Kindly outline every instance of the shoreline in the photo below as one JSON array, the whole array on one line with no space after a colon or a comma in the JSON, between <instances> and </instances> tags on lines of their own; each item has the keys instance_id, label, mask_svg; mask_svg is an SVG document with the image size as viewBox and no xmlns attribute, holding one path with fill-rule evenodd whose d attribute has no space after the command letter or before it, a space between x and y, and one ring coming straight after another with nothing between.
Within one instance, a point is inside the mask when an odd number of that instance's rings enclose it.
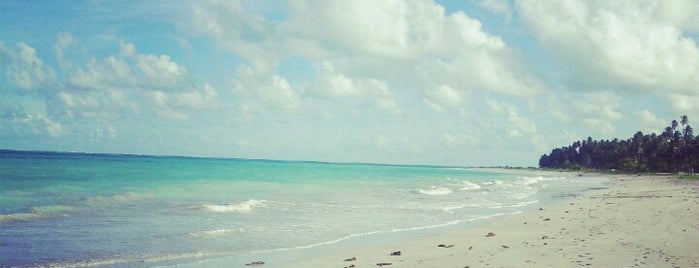
<instances>
[{"instance_id":1,"label":"shoreline","mask_svg":"<svg viewBox=\"0 0 699 268\"><path fill-rule=\"evenodd\" d=\"M418 237L412 240L378 241L369 245L339 247L323 250L321 256L305 256L299 259L277 260L270 256L270 261L259 267L484 267L699 267L699 200L699 182L678 180L671 176L627 175L604 175L609 178L609 187L605 189L594 189L551 205L493 218L483 222L444 228ZM593 173L578 173L579 176L598 175Z\"/></svg>"}]
</instances>

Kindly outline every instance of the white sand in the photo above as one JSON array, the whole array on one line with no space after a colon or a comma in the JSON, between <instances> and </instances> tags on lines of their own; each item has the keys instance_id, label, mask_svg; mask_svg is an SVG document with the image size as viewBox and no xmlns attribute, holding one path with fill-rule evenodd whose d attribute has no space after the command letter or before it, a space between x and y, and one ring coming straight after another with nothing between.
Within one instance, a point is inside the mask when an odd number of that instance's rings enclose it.
<instances>
[{"instance_id":1,"label":"white sand","mask_svg":"<svg viewBox=\"0 0 699 268\"><path fill-rule=\"evenodd\" d=\"M411 241L385 242L378 241L371 246L340 248L330 250L321 256L308 257L298 260L288 260L283 263L268 262L260 267L379 267L377 263L391 263L382 267L596 267L699 267L699 181L682 181L668 177L644 176L612 176L610 189L590 191L583 195L552 206L498 218L479 224L470 225L463 228L449 228ZM394 251L401 251L400 256L389 256ZM491 231L495 236L485 237ZM355 257L355 261L343 261ZM441 243L448 247L438 247Z\"/></svg>"}]
</instances>

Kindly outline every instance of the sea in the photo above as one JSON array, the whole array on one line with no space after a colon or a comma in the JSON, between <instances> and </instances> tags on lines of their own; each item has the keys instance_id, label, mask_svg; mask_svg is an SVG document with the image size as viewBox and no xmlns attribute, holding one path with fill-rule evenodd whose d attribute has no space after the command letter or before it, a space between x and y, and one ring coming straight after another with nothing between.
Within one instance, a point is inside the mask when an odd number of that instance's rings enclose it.
<instances>
[{"instance_id":1,"label":"sea","mask_svg":"<svg viewBox=\"0 0 699 268\"><path fill-rule=\"evenodd\" d=\"M590 176L580 177L573 173L547 173L528 170L496 170L456 167L243 159L0 150L0 267L194 267L225 263L231 268L246 263L265 253L286 256L289 260L301 255L310 256L326 247L343 243L380 243L381 239L409 239L413 235L443 228L467 228L471 224L482 224L496 217L511 214L561 201L591 189L605 188L608 184L607 178Z\"/></svg>"}]
</instances>

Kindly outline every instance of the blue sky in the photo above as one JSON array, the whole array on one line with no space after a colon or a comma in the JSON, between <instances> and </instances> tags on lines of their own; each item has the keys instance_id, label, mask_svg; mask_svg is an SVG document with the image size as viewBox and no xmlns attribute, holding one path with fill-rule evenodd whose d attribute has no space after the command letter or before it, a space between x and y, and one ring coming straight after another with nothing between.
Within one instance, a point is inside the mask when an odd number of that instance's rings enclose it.
<instances>
[{"instance_id":1,"label":"blue sky","mask_svg":"<svg viewBox=\"0 0 699 268\"><path fill-rule=\"evenodd\" d=\"M691 0L654 1L646 0L557 0L269 1L105 1L0 1L0 148L13 149L156 154L306 160L455 165L504 165L535 166L539 156L550 150L590 136L596 139L628 138L636 131L659 132L669 121L683 115L699 119L699 2Z\"/></svg>"}]
</instances>

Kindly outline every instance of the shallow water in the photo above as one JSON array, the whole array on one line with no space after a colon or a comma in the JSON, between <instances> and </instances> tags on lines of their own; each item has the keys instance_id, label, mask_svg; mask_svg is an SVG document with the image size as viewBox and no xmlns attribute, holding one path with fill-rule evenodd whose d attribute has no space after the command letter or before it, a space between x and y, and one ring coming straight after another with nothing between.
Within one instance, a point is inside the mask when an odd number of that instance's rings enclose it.
<instances>
[{"instance_id":1,"label":"shallow water","mask_svg":"<svg viewBox=\"0 0 699 268\"><path fill-rule=\"evenodd\" d=\"M313 248L390 233L400 232L407 234L520 211L526 206L539 205L593 187L604 187L604 178L585 178L492 172L450 167L385 165L204 158L0 151L0 266L30 266L45 265L68 266L90 265L97 266L138 266L165 265L230 256L244 256L258 252L285 251Z\"/></svg>"}]
</instances>

